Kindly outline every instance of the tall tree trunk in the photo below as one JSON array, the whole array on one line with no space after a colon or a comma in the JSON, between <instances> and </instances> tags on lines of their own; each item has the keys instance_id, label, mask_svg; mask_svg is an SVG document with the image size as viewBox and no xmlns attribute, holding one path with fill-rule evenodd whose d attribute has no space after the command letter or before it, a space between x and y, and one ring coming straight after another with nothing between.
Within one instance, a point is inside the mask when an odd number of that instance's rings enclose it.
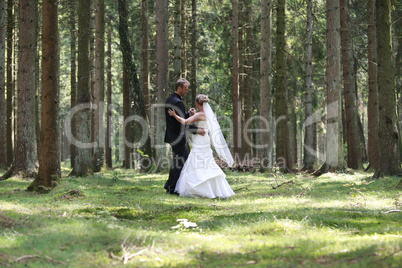
<instances>
[{"instance_id":1,"label":"tall tree trunk","mask_svg":"<svg viewBox=\"0 0 402 268\"><path fill-rule=\"evenodd\" d=\"M124 122L127 122L130 116L132 115L130 109L131 104L129 80L126 65L123 65L123 114ZM129 147L129 142L124 142L124 156L123 165L125 169L130 169L131 167L131 163L130 158L132 154L133 150ZM125 140L130 139L130 141L133 137L133 126L130 121L128 124L124 124L123 132L123 136Z\"/></svg>"},{"instance_id":2,"label":"tall tree trunk","mask_svg":"<svg viewBox=\"0 0 402 268\"><path fill-rule=\"evenodd\" d=\"M182 59L181 58L181 0L175 0L174 9L174 81L178 80L181 76L181 63Z\"/></svg>"},{"instance_id":3,"label":"tall tree trunk","mask_svg":"<svg viewBox=\"0 0 402 268\"><path fill-rule=\"evenodd\" d=\"M15 81L14 74L14 62L13 64L14 56L14 29L15 25L14 20L14 0L8 0L7 3L7 42L6 46L7 52L7 75L6 94L7 98L6 105L7 128L6 132L7 152L7 168L13 163L14 157L14 142L13 138L14 120L13 116L14 102Z\"/></svg>"},{"instance_id":4,"label":"tall tree trunk","mask_svg":"<svg viewBox=\"0 0 402 268\"><path fill-rule=\"evenodd\" d=\"M272 0L261 0L261 45L260 49L261 53L260 74L260 127L259 150L258 155L261 161L261 167L266 168L272 166L272 152L273 148L272 139L273 130L271 125L272 117L271 92L271 77L272 67L271 46L272 48L271 39L271 24L272 4Z\"/></svg>"},{"instance_id":5,"label":"tall tree trunk","mask_svg":"<svg viewBox=\"0 0 402 268\"><path fill-rule=\"evenodd\" d=\"M198 88L197 81L198 56L197 47L198 34L197 19L197 0L192 0L192 6L191 27L191 68L190 79L189 79L191 86L192 90L191 91L191 99L194 100L196 96Z\"/></svg>"},{"instance_id":6,"label":"tall tree trunk","mask_svg":"<svg viewBox=\"0 0 402 268\"><path fill-rule=\"evenodd\" d=\"M142 18L141 22L142 42L142 49L141 53L142 57L142 68L141 72L142 76L142 85L143 91L144 101L146 108L148 119L151 115L150 113L151 109L150 92L149 84L150 86L149 63L149 43L148 22L149 18L148 11L148 0L142 0Z\"/></svg>"},{"instance_id":7,"label":"tall tree trunk","mask_svg":"<svg viewBox=\"0 0 402 268\"><path fill-rule=\"evenodd\" d=\"M70 102L72 110L77 104L77 81L76 72L77 74L76 65L76 53L77 55L76 48L76 10L77 0L70 0L70 12L69 16L70 34L70 74L71 94L71 98ZM70 146L70 158L71 166L73 169L75 165L76 151L77 150L75 144L71 143ZM76 121L74 116L71 121L71 130L72 136L76 137Z\"/></svg>"},{"instance_id":8,"label":"tall tree trunk","mask_svg":"<svg viewBox=\"0 0 402 268\"><path fill-rule=\"evenodd\" d=\"M137 75L136 67L131 51L132 51L129 39L127 17L128 19L127 5L126 0L119 0L119 34L121 43L121 47L123 55L123 62L127 69L127 73L130 85L130 94L132 97L134 108L134 115L140 117L140 122L136 121L135 131L141 129L142 133L136 137L141 137L139 144L139 149L141 152L140 160L141 170L146 172L151 166L151 160L150 156L152 155L150 138L148 126L149 126L145 105L143 101L143 95Z\"/></svg>"},{"instance_id":9,"label":"tall tree trunk","mask_svg":"<svg viewBox=\"0 0 402 268\"><path fill-rule=\"evenodd\" d=\"M90 53L89 49L90 43L90 16L91 14L90 1L84 0L79 0L78 17L78 76L77 99L77 108L79 108L76 114L76 130L77 140L82 144L77 144L77 152L73 169L70 175L77 176L86 176L90 172L91 162L91 149L94 145L90 143L91 135L91 118L90 103L91 99L90 76Z\"/></svg>"},{"instance_id":10,"label":"tall tree trunk","mask_svg":"<svg viewBox=\"0 0 402 268\"><path fill-rule=\"evenodd\" d=\"M168 0L156 0L156 21L157 33L156 37L157 63L157 105L155 114L153 118L155 118L154 131L154 141L155 155L156 157L155 162L157 166L157 170L163 169L162 161L166 155L166 145L164 142L165 125L164 106L166 99L169 95L169 91L168 87L169 83L169 58L168 53L169 49L168 36Z\"/></svg>"},{"instance_id":11,"label":"tall tree trunk","mask_svg":"<svg viewBox=\"0 0 402 268\"><path fill-rule=\"evenodd\" d=\"M54 187L57 179L61 177L59 130L59 78L59 49L58 26L58 0L44 0L42 6L43 21L42 54L42 97L40 151L38 176L28 188L28 190L33 190L40 191L45 189Z\"/></svg>"},{"instance_id":12,"label":"tall tree trunk","mask_svg":"<svg viewBox=\"0 0 402 268\"><path fill-rule=\"evenodd\" d=\"M94 172L99 172L104 162L104 156L105 140L104 133L105 135L104 122L104 112L105 108L104 101L104 64L105 52L104 48L105 44L104 37L105 39L105 11L104 0L96 0L96 20L95 43L95 77L94 98L93 102L96 106L98 108L94 110L94 141L97 145L94 149L93 157L92 162L92 167Z\"/></svg>"},{"instance_id":13,"label":"tall tree trunk","mask_svg":"<svg viewBox=\"0 0 402 268\"><path fill-rule=\"evenodd\" d=\"M36 47L34 46L36 22L36 8L35 4L28 0L20 0L19 5L19 40L18 63L18 99L17 122L17 137L15 159L15 171L30 174L36 171L37 154L35 116L35 89L33 85L35 85L35 65Z\"/></svg>"},{"instance_id":14,"label":"tall tree trunk","mask_svg":"<svg viewBox=\"0 0 402 268\"><path fill-rule=\"evenodd\" d=\"M349 13L348 0L340 0L340 10L341 34L342 54L343 76L346 124L346 128L348 163L348 167L354 169L362 169L363 167L362 158L363 160L362 152L362 148L360 141L358 121L357 96L357 91L355 85L354 59L353 52L353 44L352 35L350 31L351 26L350 23L350 17Z\"/></svg>"},{"instance_id":15,"label":"tall tree trunk","mask_svg":"<svg viewBox=\"0 0 402 268\"><path fill-rule=\"evenodd\" d=\"M180 26L181 28L180 32L181 38L181 75L182 77L186 77L187 76L186 63L186 0L181 0L181 13L180 11L181 17L181 22Z\"/></svg>"},{"instance_id":16,"label":"tall tree trunk","mask_svg":"<svg viewBox=\"0 0 402 268\"><path fill-rule=\"evenodd\" d=\"M292 80L291 88L288 91L287 109L288 115L288 153L288 164L289 168L293 170L297 164L298 160L297 139L297 124L296 105L296 101L297 81L296 80Z\"/></svg>"},{"instance_id":17,"label":"tall tree trunk","mask_svg":"<svg viewBox=\"0 0 402 268\"><path fill-rule=\"evenodd\" d=\"M309 171L313 170L317 155L317 151L316 124L318 118L315 117L313 113L313 67L312 63L313 57L312 49L313 35L313 0L307 0L307 25L306 56L306 82L305 105L305 125L304 148L303 169Z\"/></svg>"},{"instance_id":18,"label":"tall tree trunk","mask_svg":"<svg viewBox=\"0 0 402 268\"><path fill-rule=\"evenodd\" d=\"M252 68L252 55L253 39L254 41L252 30L252 0L248 0L244 1L245 5L246 29L246 38L245 59L245 73L244 94L243 93L244 100L244 115L243 140L244 140L243 147L243 153L246 158L252 159L252 132L250 131L253 127L251 119L252 119L252 112L253 110L252 103L254 92L252 78L253 71Z\"/></svg>"},{"instance_id":19,"label":"tall tree trunk","mask_svg":"<svg viewBox=\"0 0 402 268\"><path fill-rule=\"evenodd\" d=\"M90 42L89 51L90 57L89 55L90 61L90 86L91 104L91 108L90 112L91 116L91 136L90 140L94 145L91 151L91 166L92 172L94 165L94 154L97 146L96 143L97 142L96 137L95 125L96 125L95 121L96 121L95 115L97 111L95 108L95 100L96 102L95 92L95 41L96 9L96 0L87 0L91 2L90 7Z\"/></svg>"},{"instance_id":20,"label":"tall tree trunk","mask_svg":"<svg viewBox=\"0 0 402 268\"><path fill-rule=\"evenodd\" d=\"M340 7L339 0L327 0L326 4L327 14L327 63L326 72L327 96L326 149L326 159L324 171L344 170L343 150L342 112L341 90L340 85L341 81L340 70L341 72L340 37Z\"/></svg>"},{"instance_id":21,"label":"tall tree trunk","mask_svg":"<svg viewBox=\"0 0 402 268\"><path fill-rule=\"evenodd\" d=\"M391 4L390 0L376 0L376 24L377 46L378 68L378 74L377 78L378 84L379 108L379 149L380 165L377 167L375 176L388 175L397 175L400 171L400 163L399 144L400 140L398 130L395 94L395 84L393 72L392 59L391 24Z\"/></svg>"},{"instance_id":22,"label":"tall tree trunk","mask_svg":"<svg viewBox=\"0 0 402 268\"><path fill-rule=\"evenodd\" d=\"M106 165L109 169L113 167L112 160L112 153L111 134L112 128L111 124L112 110L112 68L112 29L110 23L109 24L107 35L107 47L108 45L107 54L107 94L106 92L107 98L107 107L108 107L106 112L107 116L107 126L105 140L105 151L106 149L105 155Z\"/></svg>"},{"instance_id":23,"label":"tall tree trunk","mask_svg":"<svg viewBox=\"0 0 402 268\"><path fill-rule=\"evenodd\" d=\"M239 52L238 45L239 35L238 31L239 27L239 15L238 0L232 0L232 65L232 94L233 116L233 140L235 161L240 156L241 152L241 106L240 93L239 70Z\"/></svg>"},{"instance_id":24,"label":"tall tree trunk","mask_svg":"<svg viewBox=\"0 0 402 268\"><path fill-rule=\"evenodd\" d=\"M6 27L6 1L1 1L0 4L0 168L7 168L7 147L6 132L7 126L6 115L5 82L6 71L5 68L5 55L6 49L5 45Z\"/></svg>"},{"instance_id":25,"label":"tall tree trunk","mask_svg":"<svg viewBox=\"0 0 402 268\"><path fill-rule=\"evenodd\" d=\"M275 103L276 133L276 164L282 171L286 171L291 168L288 157L288 128L287 124L288 118L287 109L286 69L286 56L285 52L286 48L285 33L286 28L285 25L285 10L286 0L278 0L277 5L277 19L276 50L276 80Z\"/></svg>"},{"instance_id":26,"label":"tall tree trunk","mask_svg":"<svg viewBox=\"0 0 402 268\"><path fill-rule=\"evenodd\" d=\"M35 128L36 134L37 154L39 158L40 152L40 121L41 105L40 100L41 96L40 65L41 64L40 59L40 53L41 45L40 40L41 24L40 17L41 19L40 12L38 4L39 0L34 0L36 8L35 17L36 22L35 33L35 45L36 49L35 58Z\"/></svg>"}]
</instances>

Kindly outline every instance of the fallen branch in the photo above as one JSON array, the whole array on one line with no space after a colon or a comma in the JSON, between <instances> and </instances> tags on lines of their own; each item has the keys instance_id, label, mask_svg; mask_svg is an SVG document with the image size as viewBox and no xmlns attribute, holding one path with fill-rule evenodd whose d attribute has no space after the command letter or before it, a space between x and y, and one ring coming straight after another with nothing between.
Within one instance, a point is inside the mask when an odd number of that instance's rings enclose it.
<instances>
[{"instance_id":1,"label":"fallen branch","mask_svg":"<svg viewBox=\"0 0 402 268\"><path fill-rule=\"evenodd\" d=\"M14 260L14 262L18 262L25 259L30 258L36 258L41 256L35 255L24 255L26 256L22 256Z\"/></svg>"},{"instance_id":2,"label":"fallen branch","mask_svg":"<svg viewBox=\"0 0 402 268\"><path fill-rule=\"evenodd\" d=\"M33 246L32 242L31 240L31 245L32 247L35 251L36 252L43 257L50 261L54 263L67 264L61 261L56 260L44 254L39 251Z\"/></svg>"},{"instance_id":3,"label":"fallen branch","mask_svg":"<svg viewBox=\"0 0 402 268\"><path fill-rule=\"evenodd\" d=\"M305 190L304 188L304 191L303 191L296 196L299 197L299 198L306 193L306 191L310 189L308 186Z\"/></svg>"},{"instance_id":4,"label":"fallen branch","mask_svg":"<svg viewBox=\"0 0 402 268\"><path fill-rule=\"evenodd\" d=\"M280 184L275 187L271 185L272 189L276 189L284 185L288 184L292 184L295 182L292 180L290 181L284 182Z\"/></svg>"},{"instance_id":5,"label":"fallen branch","mask_svg":"<svg viewBox=\"0 0 402 268\"><path fill-rule=\"evenodd\" d=\"M247 185L245 186L234 190L234 192L244 189L248 189L248 186L250 185Z\"/></svg>"},{"instance_id":6,"label":"fallen branch","mask_svg":"<svg viewBox=\"0 0 402 268\"><path fill-rule=\"evenodd\" d=\"M388 213L401 212L401 210L391 210L389 211L383 213Z\"/></svg>"}]
</instances>

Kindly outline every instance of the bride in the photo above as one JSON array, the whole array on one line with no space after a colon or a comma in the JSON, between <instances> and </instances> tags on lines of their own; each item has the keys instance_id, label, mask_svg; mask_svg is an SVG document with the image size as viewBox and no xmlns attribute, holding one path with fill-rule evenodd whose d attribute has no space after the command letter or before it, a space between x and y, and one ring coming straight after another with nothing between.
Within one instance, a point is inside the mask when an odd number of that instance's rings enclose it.
<instances>
[{"instance_id":1,"label":"bride","mask_svg":"<svg viewBox=\"0 0 402 268\"><path fill-rule=\"evenodd\" d=\"M195 102L198 112L187 119L178 116L173 109L169 109L169 115L174 117L183 125L191 124L196 122L198 126L204 128L206 135L193 135L192 145L192 149L178 179L175 190L181 196L216 198L227 198L235 194L234 193L226 180L226 176L220 167L216 163L212 153L211 142L220 159L225 161L229 166L233 165L234 161L222 133L218 122L208 102L208 96L199 93L196 97Z\"/></svg>"}]
</instances>

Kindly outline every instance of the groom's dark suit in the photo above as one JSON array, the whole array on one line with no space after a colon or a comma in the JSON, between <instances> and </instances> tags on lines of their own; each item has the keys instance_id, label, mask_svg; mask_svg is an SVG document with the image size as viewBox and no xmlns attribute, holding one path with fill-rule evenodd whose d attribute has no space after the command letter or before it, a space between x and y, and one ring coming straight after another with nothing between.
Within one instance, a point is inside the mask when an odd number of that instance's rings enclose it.
<instances>
[{"instance_id":1,"label":"groom's dark suit","mask_svg":"<svg viewBox=\"0 0 402 268\"><path fill-rule=\"evenodd\" d=\"M174 108L178 115L184 118L188 118L189 116L188 112L185 111L185 107L180 96L176 93L174 93L166 100L165 107L166 127L165 138L165 142L170 144L172 148L173 155L173 159L169 174L169 177L165 184L164 188L166 189L167 193L174 193L174 190L184 164L188 157L188 153L186 147L186 135L185 131L187 130L192 133L195 134L198 128L191 125L187 128L181 124L172 116L168 115L168 110Z\"/></svg>"}]
</instances>

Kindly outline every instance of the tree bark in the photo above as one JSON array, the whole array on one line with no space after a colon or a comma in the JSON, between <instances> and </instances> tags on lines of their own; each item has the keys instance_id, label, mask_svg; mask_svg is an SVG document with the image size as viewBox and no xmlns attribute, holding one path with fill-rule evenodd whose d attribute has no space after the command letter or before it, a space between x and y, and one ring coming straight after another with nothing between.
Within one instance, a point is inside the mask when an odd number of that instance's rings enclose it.
<instances>
[{"instance_id":1,"label":"tree bark","mask_svg":"<svg viewBox=\"0 0 402 268\"><path fill-rule=\"evenodd\" d=\"M142 52L141 50L142 58L142 68L141 72L142 76L142 84L144 100L148 118L152 115L150 114L151 110L150 91L149 85L150 85L149 62L149 35L148 30L149 26L148 0L142 0L142 18L141 22L142 42Z\"/></svg>"},{"instance_id":2,"label":"tree bark","mask_svg":"<svg viewBox=\"0 0 402 268\"><path fill-rule=\"evenodd\" d=\"M156 23L157 31L156 39L157 61L157 106L153 117L155 121L154 128L154 136L155 159L156 169L158 170L167 169L163 165L163 160L166 155L166 145L164 142L165 126L164 105L166 100L169 95L169 58L168 53L169 49L168 36L168 4L167 0L156 0L156 15L157 19Z\"/></svg>"},{"instance_id":3,"label":"tree bark","mask_svg":"<svg viewBox=\"0 0 402 268\"><path fill-rule=\"evenodd\" d=\"M175 0L174 7L174 81L178 80L181 76L181 60L182 62L181 55L181 0Z\"/></svg>"},{"instance_id":4,"label":"tree bark","mask_svg":"<svg viewBox=\"0 0 402 268\"><path fill-rule=\"evenodd\" d=\"M376 24L377 46L378 68L377 78L378 84L379 108L379 149L380 165L377 167L375 176L390 175L397 175L400 171L400 142L397 119L395 93L395 83L393 74L392 55L391 28L391 4L390 0L376 0Z\"/></svg>"},{"instance_id":5,"label":"tree bark","mask_svg":"<svg viewBox=\"0 0 402 268\"><path fill-rule=\"evenodd\" d=\"M253 42L254 38L252 28L252 1L246 0L245 2L244 0L245 8L246 27L245 31L246 35L246 39L245 56L245 67L244 65L245 72L244 95L243 93L244 101L244 123L242 139L244 140L243 147L243 153L245 157L250 159L254 157L252 157L252 149L253 139L251 130L253 126L252 121L252 114L253 110L252 103L254 92L252 79L253 71L253 65L252 54Z\"/></svg>"},{"instance_id":6,"label":"tree bark","mask_svg":"<svg viewBox=\"0 0 402 268\"><path fill-rule=\"evenodd\" d=\"M340 73L341 69L340 40L340 7L339 0L327 0L326 4L327 14L327 63L326 72L327 94L327 119L326 126L327 130L326 137L326 166L325 171L330 171L343 170L344 168L343 152L342 113L341 88L340 89L341 78Z\"/></svg>"},{"instance_id":7,"label":"tree bark","mask_svg":"<svg viewBox=\"0 0 402 268\"><path fill-rule=\"evenodd\" d=\"M272 70L272 63L271 50L272 46L271 41L271 24L272 4L272 0L261 0L261 45L260 49L261 53L260 72L260 131L258 148L259 146L258 156L261 162L261 167L266 168L272 166L272 154L273 146L272 141L273 131L271 123L272 119L271 88L272 80L271 76Z\"/></svg>"},{"instance_id":8,"label":"tree bark","mask_svg":"<svg viewBox=\"0 0 402 268\"><path fill-rule=\"evenodd\" d=\"M94 172L99 172L104 162L105 137L104 118L104 112L105 108L104 101L104 64L105 52L104 48L105 44L105 11L104 0L96 0L96 10L95 8L96 16L95 43L95 74L94 97L93 103L94 103L96 108L94 111L94 141L97 145L94 149L92 164L92 168Z\"/></svg>"},{"instance_id":9,"label":"tree bark","mask_svg":"<svg viewBox=\"0 0 402 268\"><path fill-rule=\"evenodd\" d=\"M108 48L107 53L107 94L106 92L107 98L107 107L108 107L106 112L107 116L107 126L105 140L105 148L106 154L105 152L106 165L109 169L113 167L112 158L112 152L111 135L112 128L111 124L112 114L112 62L112 29L110 23L109 26L107 36L107 44Z\"/></svg>"},{"instance_id":10,"label":"tree bark","mask_svg":"<svg viewBox=\"0 0 402 268\"><path fill-rule=\"evenodd\" d=\"M355 80L353 45L352 35L350 31L350 20L349 9L347 0L340 0L340 11L341 33L342 55L344 94L345 107L347 143L348 167L354 169L363 169L363 163L362 146L360 142L360 132L358 124L357 98L357 92Z\"/></svg>"},{"instance_id":11,"label":"tree bark","mask_svg":"<svg viewBox=\"0 0 402 268\"><path fill-rule=\"evenodd\" d=\"M27 174L31 174L36 172L37 153L35 115L35 86L35 66L36 48L34 45L35 39L36 17L36 8L35 4L28 0L20 0L19 5L19 35L18 68L18 98L17 121L17 135L15 159L16 171L17 173L21 172Z\"/></svg>"},{"instance_id":12,"label":"tree bark","mask_svg":"<svg viewBox=\"0 0 402 268\"><path fill-rule=\"evenodd\" d=\"M232 94L233 116L233 131L234 159L237 159L241 154L241 112L240 93L239 70L239 49L238 47L239 35L238 31L239 27L239 15L238 0L232 0L232 66Z\"/></svg>"},{"instance_id":13,"label":"tree bark","mask_svg":"<svg viewBox=\"0 0 402 268\"><path fill-rule=\"evenodd\" d=\"M181 41L181 74L182 78L187 76L186 63L187 62L186 55L186 16L186 0L181 0L181 9L180 13L181 19L180 29ZM189 93L188 96L190 96Z\"/></svg>"},{"instance_id":14,"label":"tree bark","mask_svg":"<svg viewBox=\"0 0 402 268\"><path fill-rule=\"evenodd\" d=\"M191 27L191 72L189 82L190 80L191 88L192 88L191 93L191 100L195 100L198 89L197 80L198 57L197 46L198 35L197 18L197 0L192 0L192 6Z\"/></svg>"},{"instance_id":15,"label":"tree bark","mask_svg":"<svg viewBox=\"0 0 402 268\"><path fill-rule=\"evenodd\" d=\"M379 126L379 119L378 96L377 73L377 64L376 31L376 23L375 0L368 0L367 4L368 16L368 76L369 81L368 104L367 112L368 118L368 152L369 164L372 169L376 170L379 163L379 155L378 148L379 142L378 138Z\"/></svg>"},{"instance_id":16,"label":"tree bark","mask_svg":"<svg viewBox=\"0 0 402 268\"><path fill-rule=\"evenodd\" d=\"M143 101L143 95L137 75L136 67L131 51L132 51L129 39L127 17L128 19L127 5L126 0L119 0L119 33L123 58L123 63L127 69L127 73L130 85L130 95L132 99L134 107L134 115L139 117L142 121L137 123L135 129L139 135L135 137L140 137L139 146L140 153L139 158L142 172L151 169L151 160L150 156L152 155L149 131L149 122L147 117L145 105ZM137 125L138 123L146 123L144 124ZM139 132L140 128L142 132Z\"/></svg>"},{"instance_id":17,"label":"tree bark","mask_svg":"<svg viewBox=\"0 0 402 268\"><path fill-rule=\"evenodd\" d=\"M8 0L7 3L7 39L6 43L7 55L7 61L6 65L7 70L6 97L7 95L6 108L6 112L7 128L6 132L7 152L7 168L13 163L14 157L14 142L13 138L14 120L13 116L14 102L15 81L14 74L14 66L13 62L14 58L14 36L13 36L15 24L14 21L14 0Z\"/></svg>"},{"instance_id":18,"label":"tree bark","mask_svg":"<svg viewBox=\"0 0 402 268\"><path fill-rule=\"evenodd\" d=\"M129 80L127 72L127 68L124 64L123 67L123 114L124 122L127 122L128 119L132 114L130 110L131 102L130 93L130 89ZM130 169L131 167L131 160L130 158L133 152L132 148L130 148L129 143L130 142L124 142L124 156L123 165L125 169ZM125 140L130 140L134 139L133 134L133 125L130 123L126 124L124 124L123 132L123 136Z\"/></svg>"},{"instance_id":19,"label":"tree bark","mask_svg":"<svg viewBox=\"0 0 402 268\"><path fill-rule=\"evenodd\" d=\"M34 45L36 49L35 58L35 126L36 136L37 152L38 158L40 153L40 128L41 114L40 116L41 110L41 100L40 102L41 95L40 66L41 63L39 50L41 49L41 44L40 40L41 36L40 34L41 30L41 26L39 4L39 0L34 0L35 4L35 19L36 23L35 30L35 43Z\"/></svg>"},{"instance_id":20,"label":"tree bark","mask_svg":"<svg viewBox=\"0 0 402 268\"><path fill-rule=\"evenodd\" d=\"M59 128L59 51L58 24L58 0L44 0L42 6L43 21L42 32L42 95L40 151L38 176L28 188L28 190L40 191L46 189L52 188L56 185L57 179L61 177L60 154L60 146L59 139L60 135Z\"/></svg>"},{"instance_id":21,"label":"tree bark","mask_svg":"<svg viewBox=\"0 0 402 268\"><path fill-rule=\"evenodd\" d=\"M285 33L286 29L285 22L285 10L286 0L278 0L277 5L277 16L276 53L276 80L275 103L276 133L276 164L281 171L286 171L290 168L290 164L288 157L288 119L287 108L286 69L286 56L285 52L286 48Z\"/></svg>"},{"instance_id":22,"label":"tree bark","mask_svg":"<svg viewBox=\"0 0 402 268\"><path fill-rule=\"evenodd\" d=\"M6 29L6 1L1 1L0 4L0 168L7 168L7 148L6 131L7 127L6 114L5 83L6 70L5 69L5 55L6 49L5 45Z\"/></svg>"},{"instance_id":23,"label":"tree bark","mask_svg":"<svg viewBox=\"0 0 402 268\"><path fill-rule=\"evenodd\" d=\"M76 115L76 122L77 140L82 143L77 146L77 154L75 160L74 167L70 175L77 176L86 176L91 170L91 149L94 145L90 143L91 135L91 118L90 103L91 99L90 76L90 53L89 49L90 43L90 16L91 14L90 1L84 0L79 0L78 17L78 76L77 99L77 107L80 108Z\"/></svg>"},{"instance_id":24,"label":"tree bark","mask_svg":"<svg viewBox=\"0 0 402 268\"><path fill-rule=\"evenodd\" d=\"M313 35L313 0L307 0L307 27L306 34L307 32L306 49L306 82L305 105L305 125L304 148L303 169L308 171L312 171L317 157L317 153L316 122L318 118L313 114L313 67L312 63L313 57L312 49Z\"/></svg>"},{"instance_id":25,"label":"tree bark","mask_svg":"<svg viewBox=\"0 0 402 268\"><path fill-rule=\"evenodd\" d=\"M70 34L70 74L71 94L71 98L70 102L71 106L71 109L75 107L77 103L77 80L76 73L77 75L76 64L76 53L77 55L76 46L76 8L77 0L70 0L70 12L69 16ZM75 144L71 143L70 146L70 163L73 169L75 165L76 151L77 150ZM71 121L71 130L72 136L76 137L76 121L74 116Z\"/></svg>"}]
</instances>

